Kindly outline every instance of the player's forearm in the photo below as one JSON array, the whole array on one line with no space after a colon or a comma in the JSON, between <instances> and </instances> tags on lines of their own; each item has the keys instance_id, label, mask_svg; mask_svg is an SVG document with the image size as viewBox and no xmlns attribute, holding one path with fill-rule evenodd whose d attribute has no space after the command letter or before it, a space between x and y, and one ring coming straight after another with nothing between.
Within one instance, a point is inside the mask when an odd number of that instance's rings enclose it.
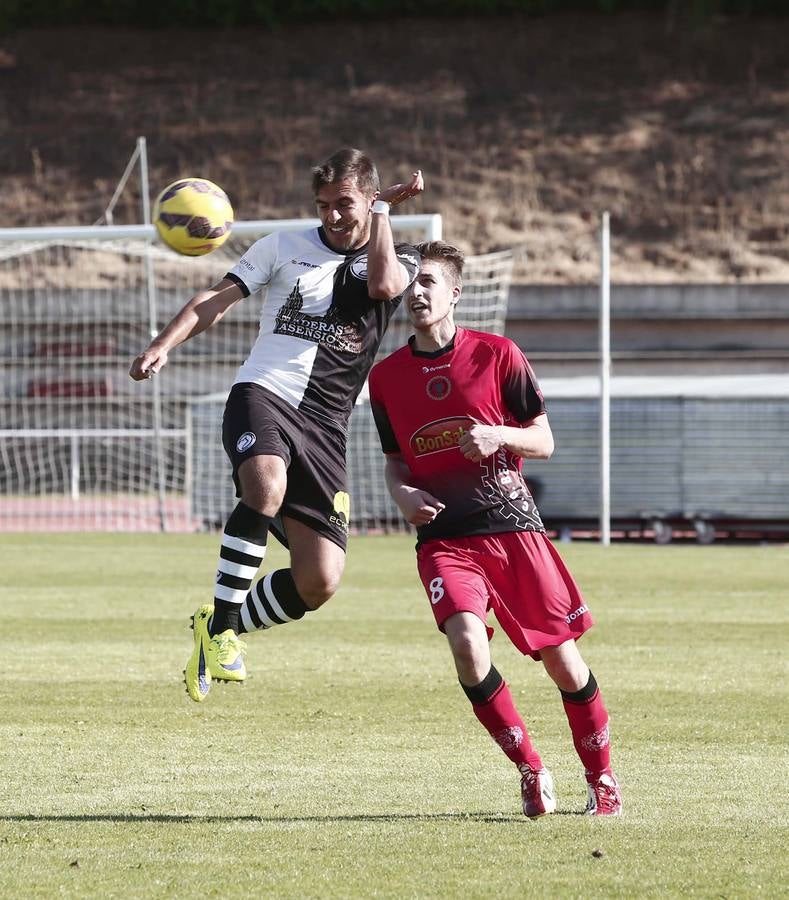
<instances>
[{"instance_id":1,"label":"player's forearm","mask_svg":"<svg viewBox=\"0 0 789 900\"><path fill-rule=\"evenodd\" d=\"M554 440L549 426L545 423L531 423L522 428L506 426L496 426L499 433L500 445L509 452L522 458L547 459L552 455L554 448Z\"/></svg>"},{"instance_id":2,"label":"player's forearm","mask_svg":"<svg viewBox=\"0 0 789 900\"><path fill-rule=\"evenodd\" d=\"M390 300L402 293L407 283L407 276L404 268L397 258L395 250L393 236L388 214L382 213L373 213L372 218L370 239L368 249L368 265L367 270L368 292L370 297L377 300Z\"/></svg>"},{"instance_id":3,"label":"player's forearm","mask_svg":"<svg viewBox=\"0 0 789 900\"><path fill-rule=\"evenodd\" d=\"M397 498L401 493L412 489L408 484L411 474L409 467L403 461L387 457L384 472L386 485L389 492L395 502L397 502Z\"/></svg>"},{"instance_id":4,"label":"player's forearm","mask_svg":"<svg viewBox=\"0 0 789 900\"><path fill-rule=\"evenodd\" d=\"M236 301L222 291L212 289L199 292L193 297L168 324L151 343L151 347L164 349L168 351L206 330L222 318L227 311Z\"/></svg>"},{"instance_id":5,"label":"player's forearm","mask_svg":"<svg viewBox=\"0 0 789 900\"><path fill-rule=\"evenodd\" d=\"M412 474L407 464L401 460L387 457L385 468L385 482L391 497L408 521L418 500L417 495L421 493L418 488L411 484Z\"/></svg>"},{"instance_id":6,"label":"player's forearm","mask_svg":"<svg viewBox=\"0 0 789 900\"><path fill-rule=\"evenodd\" d=\"M388 456L385 471L385 478L390 494L406 521L417 527L426 525L433 521L445 508L445 503L430 493L409 483L412 474L406 463L400 458Z\"/></svg>"},{"instance_id":7,"label":"player's forearm","mask_svg":"<svg viewBox=\"0 0 789 900\"><path fill-rule=\"evenodd\" d=\"M201 316L199 308L195 304L196 296L170 321L151 343L151 347L170 350L192 337L200 333L209 326L205 316Z\"/></svg>"}]
</instances>

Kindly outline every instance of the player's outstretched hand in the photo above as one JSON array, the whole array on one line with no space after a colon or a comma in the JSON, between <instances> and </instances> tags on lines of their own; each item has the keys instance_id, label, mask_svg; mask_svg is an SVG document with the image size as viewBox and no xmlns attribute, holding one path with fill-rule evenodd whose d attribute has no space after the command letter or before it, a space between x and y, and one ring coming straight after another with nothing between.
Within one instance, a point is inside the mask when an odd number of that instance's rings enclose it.
<instances>
[{"instance_id":1,"label":"player's outstretched hand","mask_svg":"<svg viewBox=\"0 0 789 900\"><path fill-rule=\"evenodd\" d=\"M424 191L424 179L421 170L417 170L408 182L395 184L380 191L376 198L387 202L390 206L394 206L419 194Z\"/></svg>"},{"instance_id":2,"label":"player's outstretched hand","mask_svg":"<svg viewBox=\"0 0 789 900\"><path fill-rule=\"evenodd\" d=\"M148 379L159 372L166 363L168 356L167 352L164 350L149 348L134 359L130 368L129 373L131 378L138 381Z\"/></svg>"}]
</instances>

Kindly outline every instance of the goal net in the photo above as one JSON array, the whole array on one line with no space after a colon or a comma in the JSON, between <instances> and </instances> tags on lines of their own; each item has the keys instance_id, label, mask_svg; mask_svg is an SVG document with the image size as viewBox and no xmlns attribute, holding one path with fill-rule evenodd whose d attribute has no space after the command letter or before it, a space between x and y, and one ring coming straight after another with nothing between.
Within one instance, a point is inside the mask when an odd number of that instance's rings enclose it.
<instances>
[{"instance_id":1,"label":"goal net","mask_svg":"<svg viewBox=\"0 0 789 900\"><path fill-rule=\"evenodd\" d=\"M129 363L195 291L219 279L255 237L279 227L304 227L307 222L280 223L236 223L231 241L207 257L185 258L150 242L151 226L83 229L0 231L0 464L0 530L196 530L221 526L234 503L229 466L221 446L221 417L224 400L237 368L255 339L260 307L254 298L235 307L219 325L177 349L159 379L135 384L128 376ZM362 398L352 419L349 455L357 528L390 527L398 520L383 487L381 456L366 399ZM502 332L513 259L509 252L470 259L461 322ZM416 241L436 235L436 216L392 216L399 239ZM404 316L397 314L381 352L388 352L408 337Z\"/></svg>"}]
</instances>

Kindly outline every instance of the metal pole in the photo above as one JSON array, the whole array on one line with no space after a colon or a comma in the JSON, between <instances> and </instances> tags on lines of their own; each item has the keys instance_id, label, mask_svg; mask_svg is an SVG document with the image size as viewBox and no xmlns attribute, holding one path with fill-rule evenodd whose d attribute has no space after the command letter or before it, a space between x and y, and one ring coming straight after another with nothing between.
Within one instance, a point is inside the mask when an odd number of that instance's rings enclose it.
<instances>
[{"instance_id":1,"label":"metal pole","mask_svg":"<svg viewBox=\"0 0 789 900\"><path fill-rule=\"evenodd\" d=\"M602 215L600 242L601 270L600 275L599 345L600 367L600 542L605 546L610 545L611 535L610 510L610 369L611 365L610 350L610 221L609 214L606 210Z\"/></svg>"},{"instance_id":2,"label":"metal pole","mask_svg":"<svg viewBox=\"0 0 789 900\"><path fill-rule=\"evenodd\" d=\"M71 458L70 471L70 489L71 499L75 501L79 499L80 493L80 471L81 465L80 461L79 438L77 434L72 434L70 440L70 454Z\"/></svg>"},{"instance_id":3,"label":"metal pole","mask_svg":"<svg viewBox=\"0 0 789 900\"><path fill-rule=\"evenodd\" d=\"M187 499L188 529L192 530L195 513L195 504L193 480L193 441L192 436L194 427L192 405L187 403L185 409L185 427L186 435L184 441L185 462L184 467L184 489Z\"/></svg>"},{"instance_id":4,"label":"metal pole","mask_svg":"<svg viewBox=\"0 0 789 900\"><path fill-rule=\"evenodd\" d=\"M108 226L113 226L113 210L125 187L129 177L134 168L140 153L139 140L136 147L126 166L126 168L117 185L114 193L102 216L95 224L98 225L102 217Z\"/></svg>"},{"instance_id":5,"label":"metal pole","mask_svg":"<svg viewBox=\"0 0 789 900\"><path fill-rule=\"evenodd\" d=\"M152 380L153 398L153 422L157 479L158 513L161 531L166 532L168 528L166 506L164 452L162 436L162 402L159 378L155 376ZM156 290L154 267L151 255L147 251L144 257L148 299L149 329L151 340L158 335L158 320ZM137 146L139 153L143 220L145 225L151 225L151 217L146 138L142 136L137 138Z\"/></svg>"}]
</instances>

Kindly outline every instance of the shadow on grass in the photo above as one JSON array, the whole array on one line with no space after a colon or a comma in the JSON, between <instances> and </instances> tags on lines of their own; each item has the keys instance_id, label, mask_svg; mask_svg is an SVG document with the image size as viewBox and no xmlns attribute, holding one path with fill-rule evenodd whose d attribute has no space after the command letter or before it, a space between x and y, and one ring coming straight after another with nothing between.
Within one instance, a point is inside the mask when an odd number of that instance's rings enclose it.
<instances>
[{"instance_id":1,"label":"shadow on grass","mask_svg":"<svg viewBox=\"0 0 789 900\"><path fill-rule=\"evenodd\" d=\"M181 815L148 813L134 814L32 814L0 815L0 822L80 822L145 823L205 824L246 822L268 824L367 822L432 821L469 821L507 824L526 821L523 815L510 815L488 812L473 812L469 813L424 813L365 814L296 816L234 815L225 816L215 815ZM562 810L554 814L560 816L583 816L583 811Z\"/></svg>"}]
</instances>

